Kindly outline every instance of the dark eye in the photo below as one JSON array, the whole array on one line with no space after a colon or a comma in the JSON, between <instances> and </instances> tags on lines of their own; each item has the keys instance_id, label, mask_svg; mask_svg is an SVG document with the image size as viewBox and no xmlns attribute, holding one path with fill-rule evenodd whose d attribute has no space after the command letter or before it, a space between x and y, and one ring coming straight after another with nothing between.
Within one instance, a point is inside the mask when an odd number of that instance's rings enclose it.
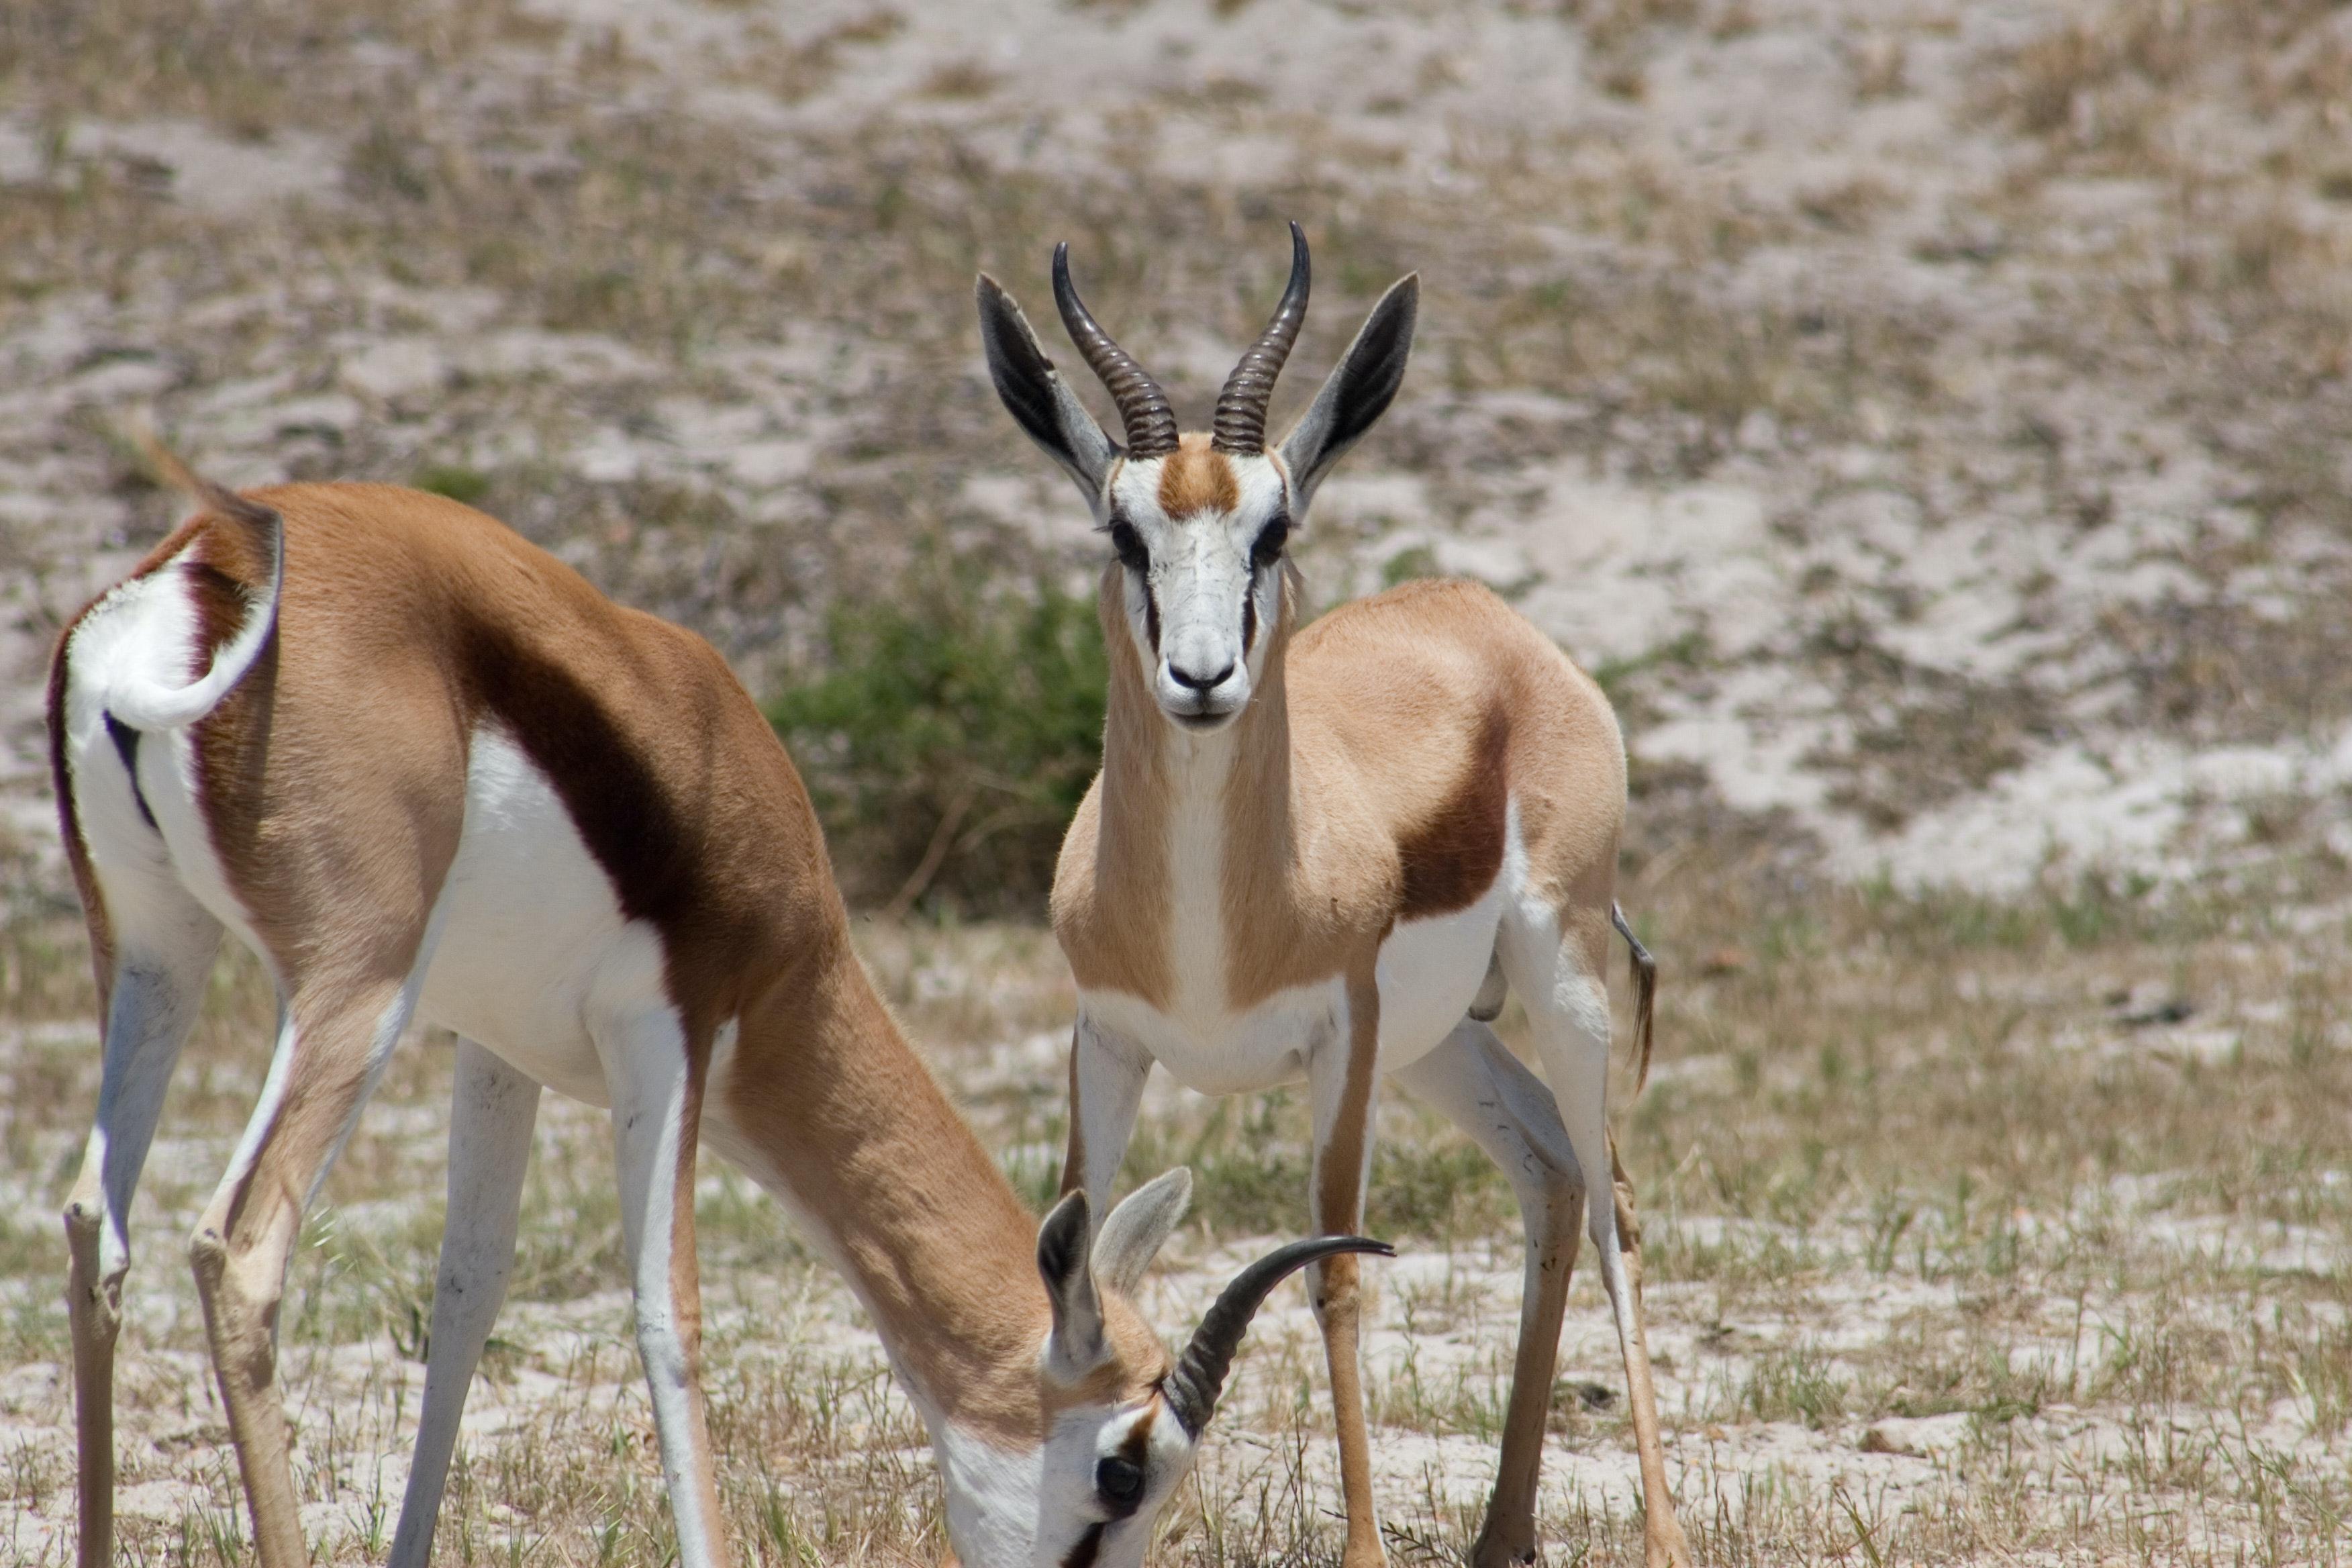
<instances>
[{"instance_id":1,"label":"dark eye","mask_svg":"<svg viewBox=\"0 0 2352 1568\"><path fill-rule=\"evenodd\" d=\"M1138 1465L1123 1458L1113 1456L1099 1460L1096 1472L1096 1486L1106 1501L1123 1508L1131 1508L1141 1499L1145 1486L1144 1473Z\"/></svg>"},{"instance_id":2,"label":"dark eye","mask_svg":"<svg viewBox=\"0 0 2352 1568\"><path fill-rule=\"evenodd\" d=\"M1254 568L1262 571L1273 565L1284 550L1290 526L1287 515L1278 515L1266 525L1258 537L1253 548L1252 558Z\"/></svg>"},{"instance_id":3,"label":"dark eye","mask_svg":"<svg viewBox=\"0 0 2352 1568\"><path fill-rule=\"evenodd\" d=\"M1120 562L1129 570L1140 573L1149 568L1148 552L1136 530L1124 520L1114 520L1108 528L1110 541Z\"/></svg>"}]
</instances>

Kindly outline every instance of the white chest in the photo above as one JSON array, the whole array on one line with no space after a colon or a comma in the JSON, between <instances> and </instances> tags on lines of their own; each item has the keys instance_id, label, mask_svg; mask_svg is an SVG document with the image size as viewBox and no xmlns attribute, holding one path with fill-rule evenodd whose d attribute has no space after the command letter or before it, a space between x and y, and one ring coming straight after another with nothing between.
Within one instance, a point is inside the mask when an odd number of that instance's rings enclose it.
<instances>
[{"instance_id":1,"label":"white chest","mask_svg":"<svg viewBox=\"0 0 2352 1568\"><path fill-rule=\"evenodd\" d=\"M1220 1095L1267 1089L1304 1079L1311 1053L1349 1037L1352 1027L1344 977L1339 974L1280 991L1244 1009L1226 1006L1222 952L1213 969L1179 973L1170 1006L1160 1008L1127 992L1082 990L1080 1006L1093 1022L1134 1044L1194 1091ZM1379 1070L1387 1073L1409 1065L1436 1047L1463 1018L1487 973L1507 890L1502 878L1477 902L1454 913L1400 924L1381 945L1377 961Z\"/></svg>"}]
</instances>

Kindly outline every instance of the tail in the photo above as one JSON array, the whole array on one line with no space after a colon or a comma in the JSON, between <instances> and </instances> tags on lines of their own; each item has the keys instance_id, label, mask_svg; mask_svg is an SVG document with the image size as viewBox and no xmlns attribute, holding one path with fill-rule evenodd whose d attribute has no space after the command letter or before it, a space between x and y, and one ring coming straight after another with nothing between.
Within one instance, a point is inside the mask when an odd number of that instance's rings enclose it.
<instances>
[{"instance_id":1,"label":"tail","mask_svg":"<svg viewBox=\"0 0 2352 1568\"><path fill-rule=\"evenodd\" d=\"M285 566L283 516L194 473L150 434L138 437L144 455L163 479L209 510L247 529L271 561L268 590L254 598L236 636L215 652L209 670L187 684L170 685L140 669L119 673L105 701L106 711L121 723L139 731L179 729L204 718L222 701L258 660L276 627Z\"/></svg>"},{"instance_id":2,"label":"tail","mask_svg":"<svg viewBox=\"0 0 2352 1568\"><path fill-rule=\"evenodd\" d=\"M1636 986L1636 1028L1639 1048L1639 1068L1636 1089L1637 1097L1645 1087L1652 1059L1657 972L1656 961L1633 933L1621 905L1612 901L1612 921L1616 930L1629 946L1631 972Z\"/></svg>"}]
</instances>

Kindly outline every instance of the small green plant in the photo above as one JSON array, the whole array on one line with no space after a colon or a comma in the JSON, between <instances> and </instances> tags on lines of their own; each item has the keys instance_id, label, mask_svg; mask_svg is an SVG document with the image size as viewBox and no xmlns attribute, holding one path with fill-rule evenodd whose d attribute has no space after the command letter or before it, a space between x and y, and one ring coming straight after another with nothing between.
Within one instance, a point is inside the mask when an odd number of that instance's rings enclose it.
<instances>
[{"instance_id":1,"label":"small green plant","mask_svg":"<svg viewBox=\"0 0 2352 1568\"><path fill-rule=\"evenodd\" d=\"M418 470L413 479L415 488L440 495L467 505L478 504L490 489L490 479L477 468L454 464L430 464Z\"/></svg>"},{"instance_id":2,"label":"small green plant","mask_svg":"<svg viewBox=\"0 0 2352 1568\"><path fill-rule=\"evenodd\" d=\"M855 896L903 914L929 894L935 903L973 912L1038 912L1049 886L1061 837L1098 765L1108 678L1095 606L1038 575L1022 591L979 587L999 575L992 563L935 546L920 552L895 594L837 603L827 620L830 668L776 695L767 712L807 780L844 880Z\"/></svg>"},{"instance_id":3,"label":"small green plant","mask_svg":"<svg viewBox=\"0 0 2352 1568\"><path fill-rule=\"evenodd\" d=\"M1760 1357L1741 1389L1738 1402L1742 1413L1760 1421L1796 1420L1819 1430L1845 1413L1848 1387L1827 1355L1809 1344L1797 1344L1772 1351Z\"/></svg>"}]
</instances>

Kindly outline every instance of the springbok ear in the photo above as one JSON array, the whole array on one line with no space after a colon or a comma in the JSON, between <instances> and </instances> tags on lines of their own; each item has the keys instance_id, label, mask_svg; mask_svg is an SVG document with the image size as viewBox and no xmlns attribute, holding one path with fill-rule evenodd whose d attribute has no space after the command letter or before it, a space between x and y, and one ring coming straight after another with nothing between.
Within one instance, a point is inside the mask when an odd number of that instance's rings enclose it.
<instances>
[{"instance_id":1,"label":"springbok ear","mask_svg":"<svg viewBox=\"0 0 2352 1568\"><path fill-rule=\"evenodd\" d=\"M1297 508L1302 510L1325 473L1386 411L1401 385L1412 339L1417 313L1418 275L1412 273L1393 285L1379 301L1308 408L1280 444L1280 456L1291 477Z\"/></svg>"},{"instance_id":2,"label":"springbok ear","mask_svg":"<svg viewBox=\"0 0 2352 1568\"><path fill-rule=\"evenodd\" d=\"M1188 1167L1177 1167L1154 1179L1118 1205L1104 1223L1093 1249L1093 1268L1102 1286L1123 1295L1131 1294L1158 1253L1188 1208L1192 1181Z\"/></svg>"},{"instance_id":3,"label":"springbok ear","mask_svg":"<svg viewBox=\"0 0 2352 1568\"><path fill-rule=\"evenodd\" d=\"M1061 1382L1075 1382L1098 1364L1107 1352L1101 1307L1089 1261L1090 1212L1084 1192L1070 1193L1048 1214L1038 1233L1037 1264L1052 1307L1052 1329L1047 1348L1049 1372Z\"/></svg>"},{"instance_id":4,"label":"springbok ear","mask_svg":"<svg viewBox=\"0 0 2352 1568\"><path fill-rule=\"evenodd\" d=\"M1003 405L1028 436L1069 473L1093 509L1099 502L1106 475L1120 450L1072 392L1043 351L1016 302L984 272L978 279L977 297L983 347L993 385Z\"/></svg>"}]
</instances>

